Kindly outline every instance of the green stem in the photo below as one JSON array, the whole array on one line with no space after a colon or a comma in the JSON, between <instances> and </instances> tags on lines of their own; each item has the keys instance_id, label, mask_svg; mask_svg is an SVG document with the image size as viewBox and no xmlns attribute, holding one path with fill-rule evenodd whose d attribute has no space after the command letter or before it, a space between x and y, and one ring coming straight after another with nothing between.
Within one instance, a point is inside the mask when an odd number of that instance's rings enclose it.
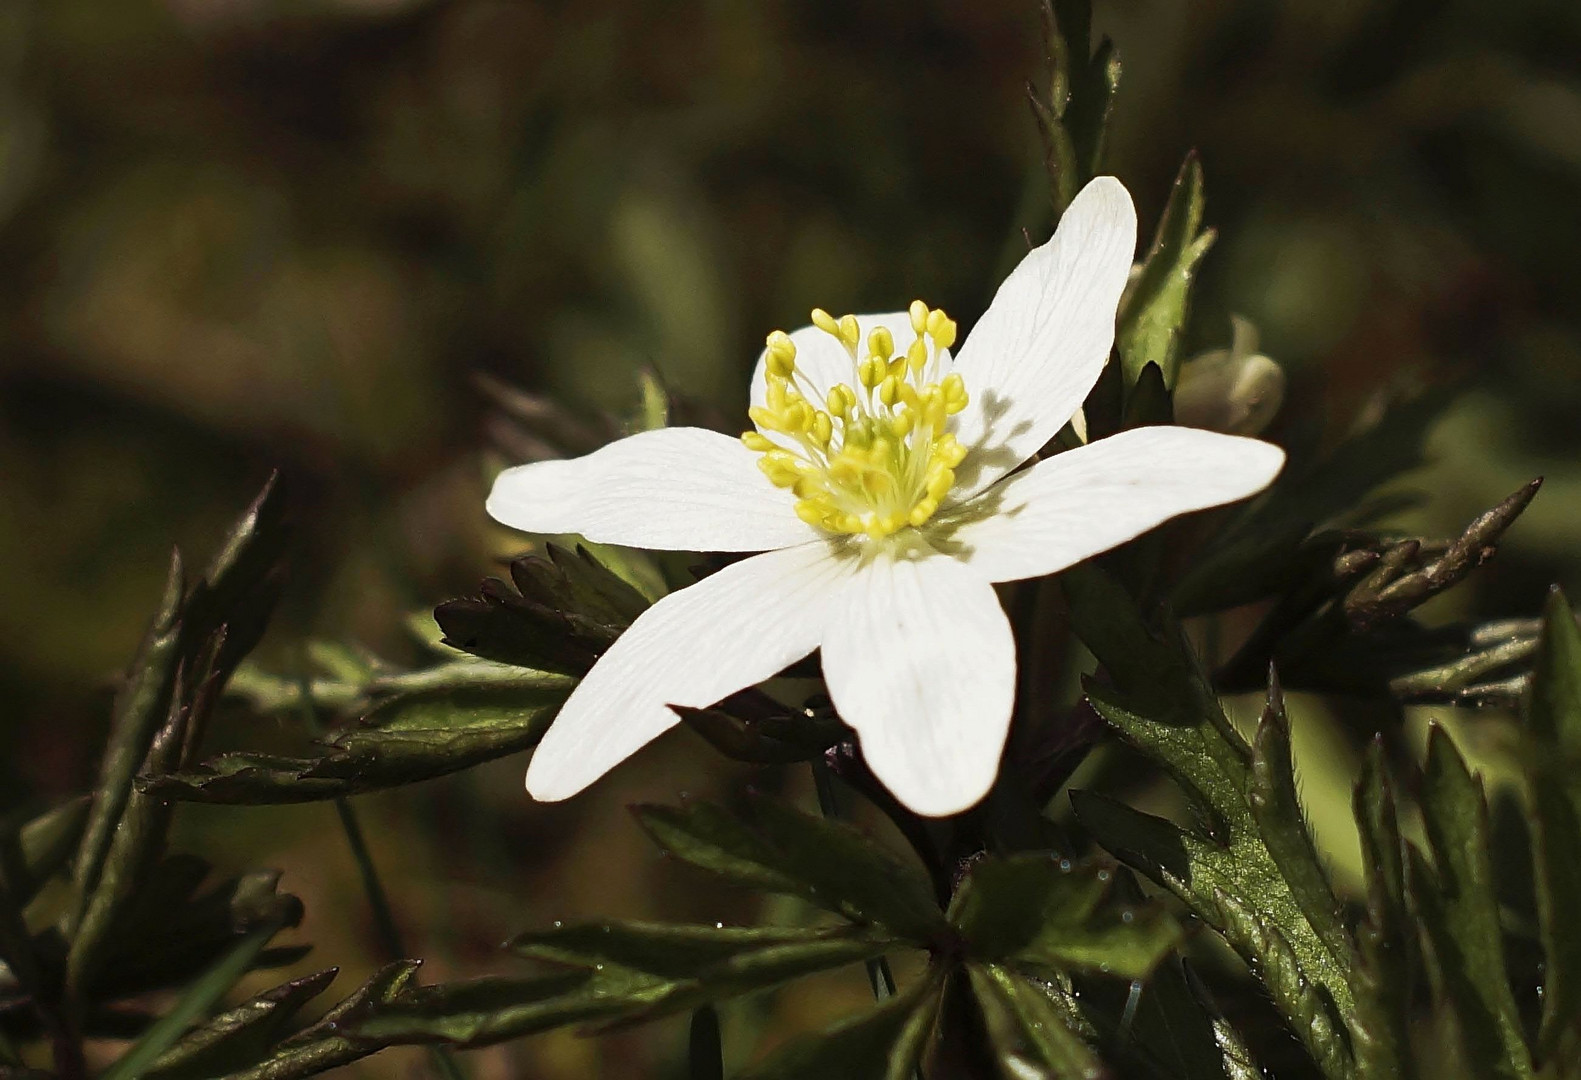
<instances>
[{"instance_id":1,"label":"green stem","mask_svg":"<svg viewBox=\"0 0 1581 1080\"><path fill-rule=\"evenodd\" d=\"M358 871L362 886L372 912L380 947L388 960L403 960L407 956L386 890L378 873L357 815L348 798L336 798L334 805ZM428 1049L436 1071L445 1080L467 1080L466 1075L448 1048L435 1045ZM308 681L305 676L300 681L300 691L304 717L310 730L316 735L322 734L322 726L312 700Z\"/></svg>"},{"instance_id":2,"label":"green stem","mask_svg":"<svg viewBox=\"0 0 1581 1080\"><path fill-rule=\"evenodd\" d=\"M825 818L840 819L842 815L832 773L823 758L815 758L810 762L821 813ZM894 979L886 958L880 957L866 962L867 974L874 998L882 1001L894 996L896 991Z\"/></svg>"}]
</instances>

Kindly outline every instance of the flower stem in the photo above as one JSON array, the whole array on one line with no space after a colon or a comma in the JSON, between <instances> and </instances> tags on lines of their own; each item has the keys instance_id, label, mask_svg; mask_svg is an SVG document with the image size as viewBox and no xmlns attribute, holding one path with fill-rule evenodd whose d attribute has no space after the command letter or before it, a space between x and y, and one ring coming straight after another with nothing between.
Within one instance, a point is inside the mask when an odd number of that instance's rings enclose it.
<instances>
[{"instance_id":1,"label":"flower stem","mask_svg":"<svg viewBox=\"0 0 1581 1080\"><path fill-rule=\"evenodd\" d=\"M375 865L357 814L348 798L335 798L334 805L354 861L373 916L375 930L381 949L389 960L400 960L408 957L387 894ZM430 1046L430 1054L435 1070L443 1080L467 1080L466 1075L447 1047ZM323 734L323 726L311 696L309 682L305 675L299 681L303 716L310 731L315 735Z\"/></svg>"},{"instance_id":2,"label":"flower stem","mask_svg":"<svg viewBox=\"0 0 1581 1080\"><path fill-rule=\"evenodd\" d=\"M822 757L814 757L810 763L821 813L826 818L838 820L843 817L832 772ZM874 998L882 1001L894 996L896 988L892 973L885 957L879 957L866 962L867 974Z\"/></svg>"}]
</instances>

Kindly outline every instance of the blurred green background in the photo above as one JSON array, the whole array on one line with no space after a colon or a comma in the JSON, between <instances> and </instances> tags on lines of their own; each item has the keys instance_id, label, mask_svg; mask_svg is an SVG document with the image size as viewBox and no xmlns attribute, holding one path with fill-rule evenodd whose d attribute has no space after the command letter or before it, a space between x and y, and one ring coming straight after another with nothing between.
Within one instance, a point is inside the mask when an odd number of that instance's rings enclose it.
<instances>
[{"instance_id":1,"label":"blurred green background","mask_svg":"<svg viewBox=\"0 0 1581 1080\"><path fill-rule=\"evenodd\" d=\"M520 544L481 513L489 470L509 457L478 372L593 410L633 413L643 367L686 396L736 411L762 334L803 323L807 309L884 310L920 296L971 323L1024 242L1048 227L1047 195L1022 83L1042 76L1037 10L1027 0L2 0L0 21L0 811L83 789L92 777L112 685L156 602L171 543L201 559L273 467L286 474L300 527L290 593L263 658L289 669L305 635L355 639L397 660L413 656L403 617L466 590ZM1581 13L1574 0L1098 0L1096 26L1117 41L1125 68L1110 152L1150 231L1184 152L1201 151L1218 243L1204 267L1191 348L1227 345L1232 312L1252 319L1292 380L1279 425L1321 423L1337 436L1390 390L1458 379L1467 389L1432 435L1433 464L1412 480L1432 498L1400 523L1445 534L1535 474L1549 483L1495 562L1439 613L1532 614L1552 580L1581 593ZM621 807L738 781L678 732L571 807L529 805L516 762L362 803L413 951L432 959L429 978L498 968L490 950L512 930L561 916L745 914L653 854ZM188 844L227 866L278 864L307 903L317 962L359 978L381 959L328 806L284 810L183 809ZM474 1077L677 1076L682 1029L665 1025L597 1043L560 1034L470 1057ZM867 993L860 977L781 998L774 1033L838 1014ZM424 1058L385 1056L358 1075L420 1074ZM220 739L254 746L271 736L238 720Z\"/></svg>"}]
</instances>

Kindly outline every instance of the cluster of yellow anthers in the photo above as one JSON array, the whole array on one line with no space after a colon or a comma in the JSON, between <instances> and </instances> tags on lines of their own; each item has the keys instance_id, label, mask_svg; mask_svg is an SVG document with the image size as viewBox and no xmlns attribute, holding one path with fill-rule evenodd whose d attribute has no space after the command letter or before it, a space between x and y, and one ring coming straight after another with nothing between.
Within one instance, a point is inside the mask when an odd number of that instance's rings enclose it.
<instances>
[{"instance_id":1,"label":"cluster of yellow anthers","mask_svg":"<svg viewBox=\"0 0 1581 1080\"><path fill-rule=\"evenodd\" d=\"M915 337L904 353L897 353L892 333L881 325L868 333L865 354L859 353L860 330L854 314L836 319L820 308L811 313L813 325L835 338L851 358L854 385L842 382L825 389L811 386L796 363L797 346L782 330L767 336L765 404L749 411L759 430L743 433L743 444L763 454L759 466L775 485L794 492L797 512L805 521L831 532L883 538L907 526L921 526L933 515L950 489L965 450L946 428L947 417L963 410L969 399L961 376L951 373L932 383L926 380L939 374L939 354L953 345L958 327L947 315L915 300L908 314ZM772 440L765 432L785 437Z\"/></svg>"}]
</instances>

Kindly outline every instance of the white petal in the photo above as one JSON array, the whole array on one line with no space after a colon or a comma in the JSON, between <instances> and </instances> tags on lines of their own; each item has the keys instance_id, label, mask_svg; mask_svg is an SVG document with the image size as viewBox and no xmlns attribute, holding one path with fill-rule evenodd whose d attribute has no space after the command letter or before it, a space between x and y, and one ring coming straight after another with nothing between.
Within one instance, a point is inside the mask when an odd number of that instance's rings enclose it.
<instances>
[{"instance_id":1,"label":"white petal","mask_svg":"<svg viewBox=\"0 0 1581 1080\"><path fill-rule=\"evenodd\" d=\"M991 585L975 571L948 557L935 555L921 560L876 559L852 580L822 642L822 663L830 694L843 719L858 731L864 756L873 772L901 802L922 815L942 816L963 811L979 801L993 784L1009 725L1014 697L1016 662L1011 628Z\"/></svg>"},{"instance_id":2,"label":"white petal","mask_svg":"<svg viewBox=\"0 0 1581 1080\"><path fill-rule=\"evenodd\" d=\"M679 721L667 704L702 708L771 676L815 649L841 581L850 575L850 562L833 557L829 544L819 542L751 557L658 601L626 630L574 690L530 760L526 788L537 800L556 801L572 796Z\"/></svg>"},{"instance_id":3,"label":"white petal","mask_svg":"<svg viewBox=\"0 0 1581 1080\"><path fill-rule=\"evenodd\" d=\"M645 432L616 441L586 456L569 460L540 462L508 469L498 476L485 506L489 514L508 526L534 533L577 533L592 541L663 550L704 551L761 551L809 542L820 534L796 516L792 495L774 487L757 467L758 455L727 435L699 428L671 428Z\"/></svg>"},{"instance_id":4,"label":"white petal","mask_svg":"<svg viewBox=\"0 0 1581 1080\"><path fill-rule=\"evenodd\" d=\"M1063 426L1085 399L1108 358L1114 337L1117 306L1130 270L1136 242L1136 215L1130 196L1117 179L1101 176L1087 184L1068 207L1052 239L1027 255L1006 280L958 352L954 368L964 379L972 401L958 419L957 437L970 453L958 470L955 499L967 498L1030 457Z\"/></svg>"},{"instance_id":5,"label":"white petal","mask_svg":"<svg viewBox=\"0 0 1581 1080\"><path fill-rule=\"evenodd\" d=\"M797 349L796 364L798 370L819 398L816 403L821 407L823 397L834 384L843 383L860 388L852 358L833 336L813 326L805 326L789 334ZM917 336L912 328L908 311L857 316L860 330L859 358L865 358L867 337L874 328L882 326L890 331L897 352L904 353ZM766 350L759 356L753 375L750 391L752 406L765 405L766 382L765 377Z\"/></svg>"},{"instance_id":6,"label":"white petal","mask_svg":"<svg viewBox=\"0 0 1581 1080\"><path fill-rule=\"evenodd\" d=\"M1284 452L1264 441L1175 426L1158 426L1130 430L1057 455L1007 478L939 523L940 542L990 581L1008 581L1051 574L1124 542L1177 515L1242 499L1268 486L1283 465Z\"/></svg>"}]
</instances>

